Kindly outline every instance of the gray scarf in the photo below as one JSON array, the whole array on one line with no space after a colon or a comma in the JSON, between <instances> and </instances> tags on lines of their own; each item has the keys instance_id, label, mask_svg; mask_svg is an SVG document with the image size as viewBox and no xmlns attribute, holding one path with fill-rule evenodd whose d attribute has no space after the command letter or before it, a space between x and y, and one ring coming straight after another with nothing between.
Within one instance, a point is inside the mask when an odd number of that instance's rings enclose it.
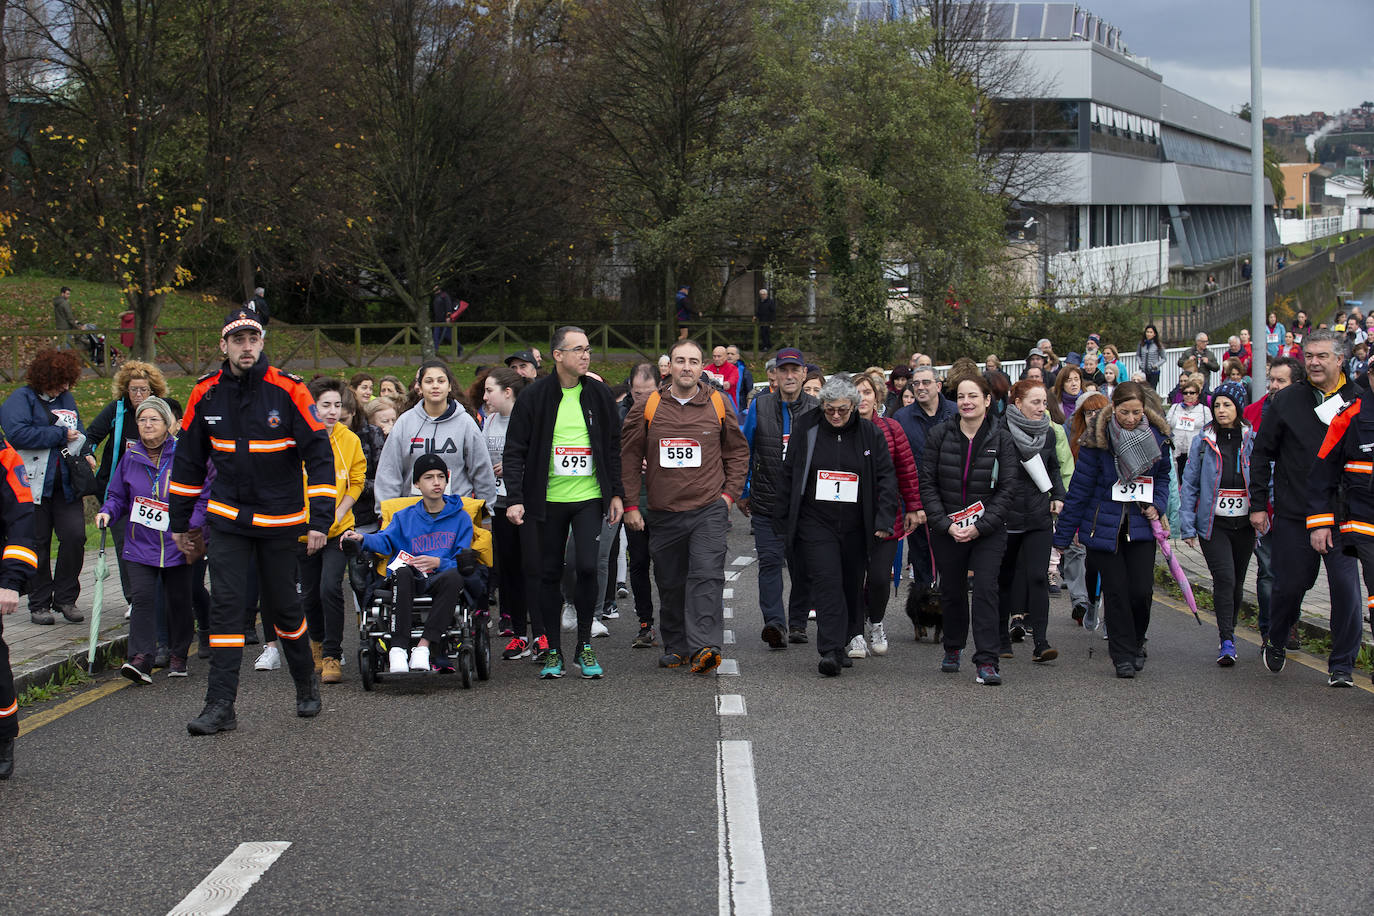
<instances>
[{"instance_id":1,"label":"gray scarf","mask_svg":"<svg viewBox=\"0 0 1374 916\"><path fill-rule=\"evenodd\" d=\"M1030 420L1014 404L1007 406L1005 414L1007 428L1016 447L1021 460L1028 460L1043 449L1048 434L1050 421L1047 414L1037 421Z\"/></svg>"},{"instance_id":2,"label":"gray scarf","mask_svg":"<svg viewBox=\"0 0 1374 916\"><path fill-rule=\"evenodd\" d=\"M1148 418L1142 419L1141 424L1132 430L1124 430L1113 415L1108 422L1108 433L1120 482L1128 482L1140 476L1161 458L1161 451L1151 431Z\"/></svg>"}]
</instances>

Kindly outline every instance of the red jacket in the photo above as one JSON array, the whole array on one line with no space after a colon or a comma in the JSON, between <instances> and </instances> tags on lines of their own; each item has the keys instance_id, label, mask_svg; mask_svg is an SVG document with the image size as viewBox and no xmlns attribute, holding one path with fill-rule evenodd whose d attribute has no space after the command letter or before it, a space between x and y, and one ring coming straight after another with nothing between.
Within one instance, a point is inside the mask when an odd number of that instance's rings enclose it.
<instances>
[{"instance_id":1,"label":"red jacket","mask_svg":"<svg viewBox=\"0 0 1374 916\"><path fill-rule=\"evenodd\" d=\"M894 419L874 416L873 421L883 432L891 455L897 478L897 489L905 508L899 511L894 528L898 532L904 532L903 514L921 511L923 507L920 496L917 466L907 437L900 424ZM903 534L894 534L886 539L890 540L904 536Z\"/></svg>"}]
</instances>

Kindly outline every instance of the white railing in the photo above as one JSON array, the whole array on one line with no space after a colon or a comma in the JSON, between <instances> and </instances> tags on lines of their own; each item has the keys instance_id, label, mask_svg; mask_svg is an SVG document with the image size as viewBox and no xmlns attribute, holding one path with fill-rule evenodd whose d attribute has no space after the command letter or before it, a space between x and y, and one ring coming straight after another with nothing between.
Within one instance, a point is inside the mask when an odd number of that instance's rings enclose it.
<instances>
[{"instance_id":1,"label":"white railing","mask_svg":"<svg viewBox=\"0 0 1374 916\"><path fill-rule=\"evenodd\" d=\"M1360 228L1360 212L1353 208L1346 208L1338 215L1306 219L1279 219L1279 237L1281 245L1289 245L1327 237Z\"/></svg>"},{"instance_id":2,"label":"white railing","mask_svg":"<svg viewBox=\"0 0 1374 916\"><path fill-rule=\"evenodd\" d=\"M1169 244L1167 239L1063 252L1050 256L1048 267L1051 284L1056 291L1064 295L1105 293L1110 294L1132 293L1159 287L1167 283Z\"/></svg>"},{"instance_id":3,"label":"white railing","mask_svg":"<svg viewBox=\"0 0 1374 916\"><path fill-rule=\"evenodd\" d=\"M1191 348L1180 347L1166 349L1157 389L1161 395L1167 395L1177 385L1181 371L1177 364L1178 359ZM1025 359L1002 361L1002 370L1013 382L1019 379L1025 368ZM1126 368L1127 377L1118 381L1128 381L1130 376L1139 368L1139 360L1133 348L1131 352L1121 354L1118 361ZM1216 357L1219 364L1223 361L1223 355L1228 349L1228 343L1210 345L1208 349ZM937 376L942 379L947 376L950 366L944 365L935 368ZM1221 382L1219 374L1214 373L1211 378L1213 388ZM981 362L979 367L986 367Z\"/></svg>"}]
</instances>

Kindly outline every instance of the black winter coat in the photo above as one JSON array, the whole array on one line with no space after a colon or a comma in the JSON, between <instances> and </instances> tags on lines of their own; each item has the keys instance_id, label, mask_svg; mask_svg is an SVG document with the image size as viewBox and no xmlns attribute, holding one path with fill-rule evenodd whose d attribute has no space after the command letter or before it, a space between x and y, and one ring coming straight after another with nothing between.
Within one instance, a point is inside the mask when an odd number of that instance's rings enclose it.
<instances>
[{"instance_id":1,"label":"black winter coat","mask_svg":"<svg viewBox=\"0 0 1374 916\"><path fill-rule=\"evenodd\" d=\"M859 504L864 522L863 528L870 536L880 530L892 532L894 520L900 508L896 474L884 434L875 424L859 417L855 410L848 426L856 426L855 435L846 438L858 453L854 458L863 468L859 473ZM815 470L811 466L818 436L823 433L831 434L831 428L819 410L812 410L798 419L793 427L787 455L778 478L773 515L776 526L789 550L795 538L805 535L797 526L802 502L808 487L814 486Z\"/></svg>"},{"instance_id":2,"label":"black winter coat","mask_svg":"<svg viewBox=\"0 0 1374 916\"><path fill-rule=\"evenodd\" d=\"M972 464L965 487L965 460L969 450L969 442L960 429L958 416L935 427L927 438L919 488L929 527L938 533L947 534L951 524L950 514L982 501L985 512L975 525L981 537L1008 529L1010 514L1019 502L1021 485L1019 461L1010 436L989 413L975 436L972 445Z\"/></svg>"},{"instance_id":3,"label":"black winter coat","mask_svg":"<svg viewBox=\"0 0 1374 916\"><path fill-rule=\"evenodd\" d=\"M1066 498L1066 491L1062 479L1053 429L1049 429L1039 454L1050 480L1051 490L1042 493L1018 459L1016 466L1016 475L1019 482L1019 491L1011 506L1007 520L1008 531L1027 531L1048 530L1053 526L1049 505L1051 501L1063 502ZM1020 454L1013 440L1012 447L1019 460ZM1010 440L1010 433L1004 429L1004 434Z\"/></svg>"},{"instance_id":4,"label":"black winter coat","mask_svg":"<svg viewBox=\"0 0 1374 916\"><path fill-rule=\"evenodd\" d=\"M814 414L819 416L818 403L814 397L803 393L790 404L783 402L776 391L767 391L755 398L745 419L744 429L751 444L751 464L747 491L752 510L770 518L779 504L777 493L784 460L782 444L783 425L782 410L789 409L791 414L789 435L795 435L803 418ZM747 419L751 416L755 419L752 429Z\"/></svg>"}]
</instances>

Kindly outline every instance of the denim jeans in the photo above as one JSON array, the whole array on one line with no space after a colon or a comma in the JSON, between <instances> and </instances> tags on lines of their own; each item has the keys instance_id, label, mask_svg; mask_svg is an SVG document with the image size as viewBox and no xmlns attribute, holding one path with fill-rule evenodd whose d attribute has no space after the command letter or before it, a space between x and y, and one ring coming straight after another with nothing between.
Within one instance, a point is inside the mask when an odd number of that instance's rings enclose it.
<instances>
[{"instance_id":1,"label":"denim jeans","mask_svg":"<svg viewBox=\"0 0 1374 916\"><path fill-rule=\"evenodd\" d=\"M806 629L809 609L809 593L803 577L799 577L789 567L789 575L792 583L785 620L782 600L783 568L786 563L783 540L775 531L773 518L755 514L753 518L754 535L759 567L759 603L765 625L802 629Z\"/></svg>"}]
</instances>

